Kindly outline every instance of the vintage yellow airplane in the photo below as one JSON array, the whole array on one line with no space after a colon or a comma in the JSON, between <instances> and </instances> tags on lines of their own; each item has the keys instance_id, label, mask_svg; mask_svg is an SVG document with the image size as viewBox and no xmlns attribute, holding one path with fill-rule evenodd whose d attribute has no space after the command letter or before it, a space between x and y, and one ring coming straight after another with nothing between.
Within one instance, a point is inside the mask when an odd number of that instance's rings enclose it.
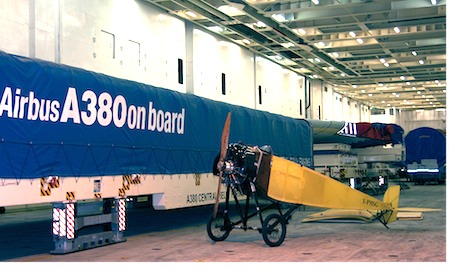
<instances>
[{"instance_id":1,"label":"vintage yellow airplane","mask_svg":"<svg viewBox=\"0 0 455 275\"><path fill-rule=\"evenodd\" d=\"M252 229L261 232L265 243L270 246L278 246L284 241L286 230L286 225L292 214L299 206L303 205L330 209L316 214L303 221L327 219L345 216L353 216L370 220L377 220L387 227L388 223L396 221L398 211L414 212L435 211L439 209L419 208L399 208L400 185L388 187L382 201L311 169L289 160L280 157L274 156L270 147L264 146L260 148L239 143L228 144L228 139L231 116L230 112L227 117L222 135L221 150L217 165L219 177L218 191L213 213L207 225L207 231L210 238L215 241L221 241L226 239L232 229L237 228L245 230ZM240 219L236 221L231 221L229 202L231 194L233 196ZM223 212L218 212L221 186L223 182L226 186L225 207ZM256 216L260 217L261 227L252 227L247 224L248 219ZM278 209L278 213L272 213L263 220L262 213L272 208ZM272 203L261 208L259 202L258 196L268 200ZM243 211L239 200L240 195L247 196ZM250 198L254 199L255 207L253 212L249 214ZM285 213L281 208L282 202L291 205Z\"/></svg>"}]
</instances>

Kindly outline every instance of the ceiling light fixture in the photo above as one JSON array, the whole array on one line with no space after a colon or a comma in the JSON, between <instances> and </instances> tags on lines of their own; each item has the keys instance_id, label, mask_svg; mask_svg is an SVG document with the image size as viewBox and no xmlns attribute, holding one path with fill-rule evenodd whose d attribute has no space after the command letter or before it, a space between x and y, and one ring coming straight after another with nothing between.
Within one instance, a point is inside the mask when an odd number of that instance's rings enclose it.
<instances>
[{"instance_id":1,"label":"ceiling light fixture","mask_svg":"<svg viewBox=\"0 0 455 275\"><path fill-rule=\"evenodd\" d=\"M223 32L223 29L219 26L211 26L213 27L208 27L208 29L214 32L219 33Z\"/></svg>"},{"instance_id":2,"label":"ceiling light fixture","mask_svg":"<svg viewBox=\"0 0 455 275\"><path fill-rule=\"evenodd\" d=\"M197 16L194 12L190 11L185 11L185 15L186 14L191 17L195 18Z\"/></svg>"},{"instance_id":3,"label":"ceiling light fixture","mask_svg":"<svg viewBox=\"0 0 455 275\"><path fill-rule=\"evenodd\" d=\"M294 33L295 32L299 35L305 35L306 33L306 31L302 28L298 28L300 29L294 29Z\"/></svg>"},{"instance_id":4,"label":"ceiling light fixture","mask_svg":"<svg viewBox=\"0 0 455 275\"><path fill-rule=\"evenodd\" d=\"M280 22L282 22L286 20L283 14L273 14L272 17L273 18L277 21Z\"/></svg>"},{"instance_id":5,"label":"ceiling light fixture","mask_svg":"<svg viewBox=\"0 0 455 275\"><path fill-rule=\"evenodd\" d=\"M256 24L257 27L261 28L265 28L268 26L266 24L260 21L259 20Z\"/></svg>"},{"instance_id":6,"label":"ceiling light fixture","mask_svg":"<svg viewBox=\"0 0 455 275\"><path fill-rule=\"evenodd\" d=\"M285 48L288 48L296 46L291 42L288 42L280 44Z\"/></svg>"},{"instance_id":7,"label":"ceiling light fixture","mask_svg":"<svg viewBox=\"0 0 455 275\"><path fill-rule=\"evenodd\" d=\"M219 10L225 14L232 17L233 16L237 16L244 15L246 14L242 11L243 7L245 6L241 7L240 8L240 9L235 6L231 4L232 5L223 5L219 7L218 6L218 11Z\"/></svg>"}]
</instances>

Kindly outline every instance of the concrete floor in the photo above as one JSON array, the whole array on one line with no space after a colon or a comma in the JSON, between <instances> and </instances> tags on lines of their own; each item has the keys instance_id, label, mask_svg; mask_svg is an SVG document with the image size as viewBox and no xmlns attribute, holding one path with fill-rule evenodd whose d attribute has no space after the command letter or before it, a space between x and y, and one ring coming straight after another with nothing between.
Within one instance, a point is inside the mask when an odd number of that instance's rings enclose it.
<instances>
[{"instance_id":1,"label":"concrete floor","mask_svg":"<svg viewBox=\"0 0 455 275\"><path fill-rule=\"evenodd\" d=\"M223 263L227 262L248 263L263 262L260 267L267 271L274 270L266 263L325 263L324 267L336 267L338 271L353 270L348 266L332 265L342 263L356 263L356 268L368 263L367 273L376 273L373 263L388 263L397 262L403 264L392 268L396 271L403 267L407 272L417 267L417 272L428 269L432 272L439 270L445 275L449 262L447 257L446 216L446 185L414 185L410 182L409 189L401 190L400 207L418 207L441 208L440 212L423 213L423 220L399 221L389 224L389 230L378 222L369 223L357 222L320 222L302 223L301 221L305 216L321 210L307 207L296 211L287 227L287 234L283 244L277 247L270 247L265 244L260 233L252 230L246 231L234 229L225 241L213 242L206 234L206 221L212 210L211 206L198 208L192 212L191 222L182 223L162 229L149 229L134 235L126 235L128 241L102 247L61 255L53 255L49 253L41 253L3 260L4 262L23 263L69 262L124 263L133 262L152 263L163 262L167 263L191 263L200 262ZM129 216L130 222L132 219L151 220L145 215L158 215L141 210L141 212ZM159 219L172 223L172 219L181 219L182 214L176 211ZM259 227L258 219L251 219L248 224ZM431 264L429 268L421 263ZM314 266L310 265L309 272ZM383 270L381 272L391 273Z\"/></svg>"}]
</instances>

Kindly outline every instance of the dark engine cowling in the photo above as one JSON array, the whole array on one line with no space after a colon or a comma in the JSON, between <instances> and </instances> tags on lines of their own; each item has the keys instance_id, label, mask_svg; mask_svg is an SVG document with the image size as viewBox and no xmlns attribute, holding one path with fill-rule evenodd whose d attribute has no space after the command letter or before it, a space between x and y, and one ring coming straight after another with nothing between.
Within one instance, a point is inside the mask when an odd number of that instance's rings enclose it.
<instances>
[{"instance_id":1,"label":"dark engine cowling","mask_svg":"<svg viewBox=\"0 0 455 275\"><path fill-rule=\"evenodd\" d=\"M264 146L260 148L248 146L241 143L232 143L228 145L225 161L219 163L219 154L214 162L213 173L218 176L220 169L222 172L222 181L224 184L232 186L242 194L244 194L248 189L248 184L256 180L257 173L260 153L272 154L270 146Z\"/></svg>"}]
</instances>

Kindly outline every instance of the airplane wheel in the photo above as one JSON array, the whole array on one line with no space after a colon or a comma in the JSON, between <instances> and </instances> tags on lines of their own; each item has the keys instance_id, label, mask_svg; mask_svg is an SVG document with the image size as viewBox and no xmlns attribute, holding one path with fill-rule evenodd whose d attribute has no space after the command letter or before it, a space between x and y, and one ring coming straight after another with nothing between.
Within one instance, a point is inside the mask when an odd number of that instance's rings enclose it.
<instances>
[{"instance_id":1,"label":"airplane wheel","mask_svg":"<svg viewBox=\"0 0 455 275\"><path fill-rule=\"evenodd\" d=\"M207 225L207 232L209 237L214 241L222 241L226 239L232 229L230 221L228 217L225 218L223 213L218 213L215 218L211 214Z\"/></svg>"},{"instance_id":2,"label":"airplane wheel","mask_svg":"<svg viewBox=\"0 0 455 275\"><path fill-rule=\"evenodd\" d=\"M265 243L271 247L279 246L284 241L286 234L286 220L280 215L275 213L266 217L263 223L262 230L262 235Z\"/></svg>"}]
</instances>

